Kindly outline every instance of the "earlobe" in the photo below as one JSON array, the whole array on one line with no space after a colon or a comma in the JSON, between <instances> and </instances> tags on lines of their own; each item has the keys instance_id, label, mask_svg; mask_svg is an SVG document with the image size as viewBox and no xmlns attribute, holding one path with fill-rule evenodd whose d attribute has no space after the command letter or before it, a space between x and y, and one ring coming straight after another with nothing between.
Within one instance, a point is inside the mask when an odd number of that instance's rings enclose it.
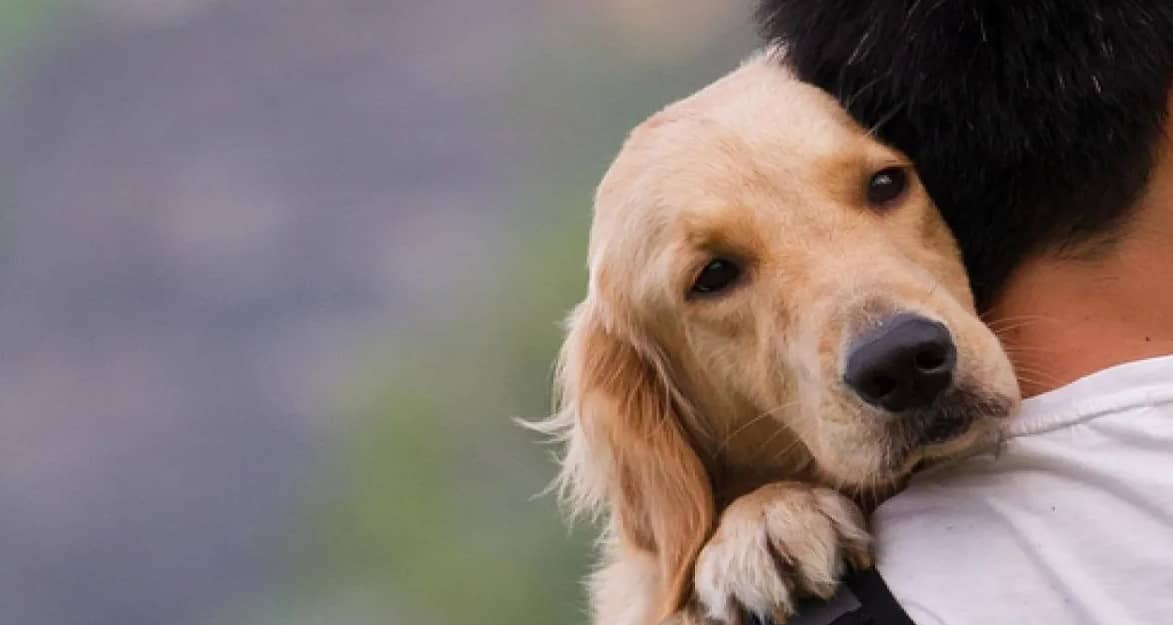
<instances>
[{"instance_id":1,"label":"earlobe","mask_svg":"<svg viewBox=\"0 0 1173 625\"><path fill-rule=\"evenodd\" d=\"M620 538L634 546L654 554L658 567L661 619L675 612L690 598L694 561L712 531L715 514L710 478L681 419L681 412L688 409L664 367L637 349L633 343L603 325L589 310L581 311L574 320L565 354L576 360L563 364L573 370L573 389L566 389L587 446L609 469L605 486L607 503Z\"/></svg>"}]
</instances>

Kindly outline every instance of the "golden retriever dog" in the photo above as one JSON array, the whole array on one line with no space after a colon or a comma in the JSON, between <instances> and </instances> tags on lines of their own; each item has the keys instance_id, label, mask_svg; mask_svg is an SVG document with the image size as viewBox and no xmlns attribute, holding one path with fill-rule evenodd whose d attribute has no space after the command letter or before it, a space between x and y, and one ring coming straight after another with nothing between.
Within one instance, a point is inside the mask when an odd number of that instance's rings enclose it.
<instances>
[{"instance_id":1,"label":"golden retriever dog","mask_svg":"<svg viewBox=\"0 0 1173 625\"><path fill-rule=\"evenodd\" d=\"M558 412L535 427L565 444L559 486L571 510L605 518L600 563L589 590L595 624L738 623L750 613L785 621L801 596L828 597L848 567L870 567L869 539L861 506L898 486L914 468L996 442L1000 424L1016 408L1020 393L1009 361L993 333L976 317L966 274L953 238L904 156L871 138L829 95L794 78L778 50L759 54L714 84L652 116L632 132L598 189L590 237L588 294L571 316L557 374Z\"/></svg>"}]
</instances>

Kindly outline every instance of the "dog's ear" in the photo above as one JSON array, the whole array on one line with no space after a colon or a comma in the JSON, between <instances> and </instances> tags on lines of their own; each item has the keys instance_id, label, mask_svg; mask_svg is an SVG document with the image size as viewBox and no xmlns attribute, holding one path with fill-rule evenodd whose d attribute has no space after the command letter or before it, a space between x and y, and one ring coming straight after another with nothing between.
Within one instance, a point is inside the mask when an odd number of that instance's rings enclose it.
<instances>
[{"instance_id":1,"label":"dog's ear","mask_svg":"<svg viewBox=\"0 0 1173 625\"><path fill-rule=\"evenodd\" d=\"M603 323L588 301L572 317L559 368L560 403L563 416L575 420L567 429L569 444L563 478L581 503L608 507L616 531L625 542L654 554L659 571L661 619L680 608L691 594L692 574L696 557L711 533L715 515L711 481L685 426L683 411L689 410L687 401L674 384L662 358L646 345L642 346Z\"/></svg>"}]
</instances>

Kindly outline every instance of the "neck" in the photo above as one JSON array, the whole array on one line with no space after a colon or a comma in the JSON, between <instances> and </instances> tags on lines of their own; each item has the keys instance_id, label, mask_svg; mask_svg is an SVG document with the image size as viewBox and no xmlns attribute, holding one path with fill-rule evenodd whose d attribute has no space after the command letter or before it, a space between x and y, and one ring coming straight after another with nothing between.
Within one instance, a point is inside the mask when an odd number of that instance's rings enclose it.
<instances>
[{"instance_id":1,"label":"neck","mask_svg":"<svg viewBox=\"0 0 1173 625\"><path fill-rule=\"evenodd\" d=\"M986 316L992 328L997 331L1015 365L1024 395L1028 397L1057 388L1084 376L1121 363L1173 353L1173 137L1173 128L1168 128L1149 183L1118 240L1089 260L1046 255L1026 261L1012 276Z\"/></svg>"}]
</instances>

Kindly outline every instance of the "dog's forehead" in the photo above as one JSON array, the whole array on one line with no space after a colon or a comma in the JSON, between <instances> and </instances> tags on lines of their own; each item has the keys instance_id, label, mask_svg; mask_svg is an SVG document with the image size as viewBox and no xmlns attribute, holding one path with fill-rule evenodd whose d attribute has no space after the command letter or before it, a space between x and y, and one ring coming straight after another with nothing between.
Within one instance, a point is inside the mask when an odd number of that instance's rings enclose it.
<instances>
[{"instance_id":1,"label":"dog's forehead","mask_svg":"<svg viewBox=\"0 0 1173 625\"><path fill-rule=\"evenodd\" d=\"M829 94L807 83L800 81L782 61L769 55L761 55L751 59L710 86L666 109L666 113L674 109L700 120L708 120L713 127L744 138L753 146L799 150L815 155L860 148L855 144L867 142L864 132Z\"/></svg>"},{"instance_id":2,"label":"dog's forehead","mask_svg":"<svg viewBox=\"0 0 1173 625\"><path fill-rule=\"evenodd\" d=\"M805 189L835 186L845 173L860 170L864 164L892 158L894 153L869 137L827 93L798 80L780 60L761 54L701 91L662 110L634 130L601 185L596 206L597 216L609 221L609 214L626 222L636 211L659 211L666 205L701 211L706 201L716 204L735 202L749 193L798 194Z\"/></svg>"},{"instance_id":3,"label":"dog's forehead","mask_svg":"<svg viewBox=\"0 0 1173 625\"><path fill-rule=\"evenodd\" d=\"M825 218L831 211L787 211L786 207L821 206L856 193L866 168L900 157L868 136L828 94L797 79L780 60L761 54L699 92L664 109L634 129L597 190L591 240L592 267L606 258L640 266L681 233L711 231L745 218L748 225L758 213L769 218Z\"/></svg>"}]
</instances>

